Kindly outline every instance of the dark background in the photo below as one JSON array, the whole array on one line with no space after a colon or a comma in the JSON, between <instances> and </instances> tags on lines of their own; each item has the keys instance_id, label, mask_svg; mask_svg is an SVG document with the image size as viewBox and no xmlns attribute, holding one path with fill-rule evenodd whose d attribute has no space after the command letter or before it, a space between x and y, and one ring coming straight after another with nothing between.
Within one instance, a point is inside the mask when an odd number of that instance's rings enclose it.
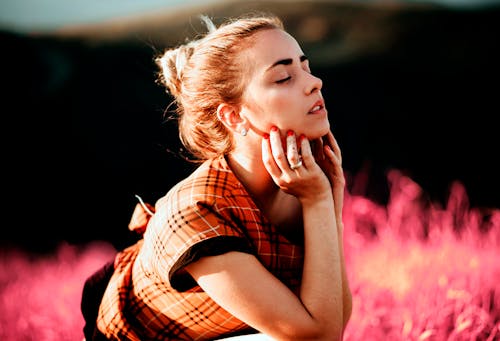
<instances>
[{"instance_id":1,"label":"dark background","mask_svg":"<svg viewBox=\"0 0 500 341\"><path fill-rule=\"evenodd\" d=\"M194 168L177 155L179 144L175 122L166 120L164 112L171 100L156 82L156 68L152 60L163 47L177 44L203 30L196 15L203 12L218 22L225 17L246 13L251 10L271 11L282 17L288 30L297 38L311 61L313 72L322 78L333 130L343 151L345 168L351 189L354 174L367 174L367 186L357 192L383 204L387 201L388 189L384 174L391 169L399 169L416 181L430 199L445 204L451 182L458 181L465 185L471 206L483 208L500 207L498 153L499 48L500 16L499 7L456 9L426 5L378 4L338 2L316 4L275 2L251 2L195 8L191 11L158 13L153 16L112 23L78 27L45 34L23 34L6 31L0 33L2 85L4 216L2 246L20 248L38 252L50 251L62 241L79 244L95 240L107 240L120 249L135 238L126 228L136 201L135 194L152 203Z\"/></svg>"}]
</instances>

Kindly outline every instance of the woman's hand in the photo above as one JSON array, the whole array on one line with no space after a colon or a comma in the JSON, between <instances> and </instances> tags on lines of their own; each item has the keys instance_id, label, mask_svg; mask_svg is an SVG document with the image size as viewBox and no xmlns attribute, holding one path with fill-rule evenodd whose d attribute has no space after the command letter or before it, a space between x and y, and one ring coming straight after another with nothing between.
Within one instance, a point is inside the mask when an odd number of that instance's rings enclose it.
<instances>
[{"instance_id":1,"label":"woman's hand","mask_svg":"<svg viewBox=\"0 0 500 341\"><path fill-rule=\"evenodd\" d=\"M204 257L186 266L186 270L212 299L237 318L272 338L280 340L341 340L344 326L344 285L340 235L337 225L332 189L329 176L336 173L338 160L334 158L325 164L332 169L327 173L317 164L308 140L304 137L295 138L295 132L288 132L286 138L282 139L277 128L273 128L262 141L262 159L267 171L280 189L296 197L302 205L302 212L304 236L303 245L304 257L300 291L296 294L265 268L257 257L243 252L228 252L221 255ZM333 156L325 149L325 155L328 160ZM282 204L279 209L285 210L290 208Z\"/></svg>"},{"instance_id":2,"label":"woman's hand","mask_svg":"<svg viewBox=\"0 0 500 341\"><path fill-rule=\"evenodd\" d=\"M274 126L270 132L269 136L266 135L262 142L262 156L263 162L267 170L276 184L285 192L295 196L301 201L317 201L330 196L330 186L327 175L317 164L313 155L309 141L303 136L299 137L298 141L293 131L288 131L286 139L286 152L285 152L279 130Z\"/></svg>"},{"instance_id":3,"label":"woman's hand","mask_svg":"<svg viewBox=\"0 0 500 341\"><path fill-rule=\"evenodd\" d=\"M313 141L312 152L316 161L316 162L327 176L330 182L335 205L335 209L336 217L342 222L342 210L344 197L345 179L342 164L342 156L338 144L331 131L329 131L327 135Z\"/></svg>"}]
</instances>

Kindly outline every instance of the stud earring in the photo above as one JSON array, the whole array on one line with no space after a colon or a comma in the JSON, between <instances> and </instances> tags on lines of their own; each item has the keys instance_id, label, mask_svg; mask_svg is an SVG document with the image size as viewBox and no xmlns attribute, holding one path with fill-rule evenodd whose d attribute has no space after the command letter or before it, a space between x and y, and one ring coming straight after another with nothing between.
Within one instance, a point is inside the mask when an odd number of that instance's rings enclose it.
<instances>
[{"instance_id":1,"label":"stud earring","mask_svg":"<svg viewBox=\"0 0 500 341\"><path fill-rule=\"evenodd\" d=\"M246 128L242 128L241 133L242 136L246 136L248 132Z\"/></svg>"}]
</instances>

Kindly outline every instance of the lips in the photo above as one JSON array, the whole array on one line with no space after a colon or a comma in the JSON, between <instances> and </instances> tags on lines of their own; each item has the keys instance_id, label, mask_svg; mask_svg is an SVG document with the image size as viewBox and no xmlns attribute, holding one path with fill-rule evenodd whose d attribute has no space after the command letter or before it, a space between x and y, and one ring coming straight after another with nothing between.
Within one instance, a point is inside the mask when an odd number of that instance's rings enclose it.
<instances>
[{"instance_id":1,"label":"lips","mask_svg":"<svg viewBox=\"0 0 500 341\"><path fill-rule=\"evenodd\" d=\"M312 114L321 110L324 109L324 102L322 100L318 100L311 108L308 112L310 114Z\"/></svg>"}]
</instances>

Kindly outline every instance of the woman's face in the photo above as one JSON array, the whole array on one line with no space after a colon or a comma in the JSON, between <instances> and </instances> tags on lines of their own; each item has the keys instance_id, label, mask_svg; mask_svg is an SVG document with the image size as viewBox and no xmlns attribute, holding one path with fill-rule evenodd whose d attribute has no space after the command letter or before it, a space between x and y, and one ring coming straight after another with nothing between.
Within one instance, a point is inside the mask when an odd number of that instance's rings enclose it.
<instances>
[{"instance_id":1,"label":"woman's face","mask_svg":"<svg viewBox=\"0 0 500 341\"><path fill-rule=\"evenodd\" d=\"M311 74L308 61L297 42L294 38L284 31L276 29L272 29L255 33L255 44L245 52L245 60L248 64L249 75L245 75L249 82L243 97L240 115L244 116L250 122L250 128L260 134L270 131L272 126L277 126L284 136L288 130L292 130L298 135L303 134L311 140L326 135L330 127L326 107L321 93L322 81Z\"/></svg>"}]
</instances>

